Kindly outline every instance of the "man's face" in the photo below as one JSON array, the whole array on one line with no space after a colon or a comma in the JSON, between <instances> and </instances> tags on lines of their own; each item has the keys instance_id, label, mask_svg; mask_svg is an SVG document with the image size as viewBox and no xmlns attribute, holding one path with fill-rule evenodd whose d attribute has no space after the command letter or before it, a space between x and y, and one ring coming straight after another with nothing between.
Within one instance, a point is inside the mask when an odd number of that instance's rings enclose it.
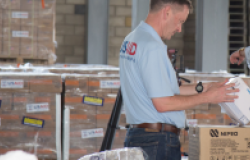
<instances>
[{"instance_id":1,"label":"man's face","mask_svg":"<svg viewBox=\"0 0 250 160\"><path fill-rule=\"evenodd\" d=\"M172 8L169 12L170 12L167 16L164 24L163 25L163 33L162 37L165 41L165 39L170 40L172 36L174 36L175 33L183 31L182 30L182 25L186 20L189 14L189 8L186 6L184 6L183 9L175 11L172 11L176 8Z\"/></svg>"}]
</instances>

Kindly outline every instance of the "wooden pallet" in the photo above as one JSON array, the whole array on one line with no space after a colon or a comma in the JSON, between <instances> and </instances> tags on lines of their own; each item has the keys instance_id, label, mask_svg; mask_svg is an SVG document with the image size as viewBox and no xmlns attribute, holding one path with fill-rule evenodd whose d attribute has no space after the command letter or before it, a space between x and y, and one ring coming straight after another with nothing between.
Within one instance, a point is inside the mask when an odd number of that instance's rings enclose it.
<instances>
[{"instance_id":1,"label":"wooden pallet","mask_svg":"<svg viewBox=\"0 0 250 160\"><path fill-rule=\"evenodd\" d=\"M49 65L53 64L53 61L51 59L47 58L35 58L31 57L15 56L8 56L0 55L0 63L3 64L14 64L12 63L21 64L30 63L34 64Z\"/></svg>"}]
</instances>

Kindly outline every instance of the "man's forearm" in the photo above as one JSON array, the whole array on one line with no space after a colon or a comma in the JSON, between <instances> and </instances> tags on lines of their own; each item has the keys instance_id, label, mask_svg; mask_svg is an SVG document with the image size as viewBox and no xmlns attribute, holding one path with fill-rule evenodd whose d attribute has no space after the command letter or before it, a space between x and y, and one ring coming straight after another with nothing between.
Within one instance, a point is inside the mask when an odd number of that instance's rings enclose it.
<instances>
[{"instance_id":1,"label":"man's forearm","mask_svg":"<svg viewBox=\"0 0 250 160\"><path fill-rule=\"evenodd\" d=\"M177 95L170 97L165 97L159 98L157 102L154 102L153 100L154 106L157 106L157 110L160 112L175 111L190 109L198 105L202 104L209 103L208 99L207 98L206 93L202 93L200 94L185 96L181 95Z\"/></svg>"},{"instance_id":2,"label":"man's forearm","mask_svg":"<svg viewBox=\"0 0 250 160\"><path fill-rule=\"evenodd\" d=\"M186 85L181 85L180 88L180 95L193 95L197 94L197 90L196 92L195 88L197 84L184 84Z\"/></svg>"}]
</instances>

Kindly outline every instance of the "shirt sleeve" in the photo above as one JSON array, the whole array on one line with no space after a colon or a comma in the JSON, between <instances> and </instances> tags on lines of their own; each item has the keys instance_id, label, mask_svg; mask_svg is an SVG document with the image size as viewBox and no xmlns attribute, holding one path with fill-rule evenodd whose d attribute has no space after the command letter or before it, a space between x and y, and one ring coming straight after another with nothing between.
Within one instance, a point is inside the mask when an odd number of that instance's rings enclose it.
<instances>
[{"instance_id":1,"label":"shirt sleeve","mask_svg":"<svg viewBox=\"0 0 250 160\"><path fill-rule=\"evenodd\" d=\"M172 76L176 76L176 74L173 69L170 61L167 57L167 53L160 49L159 50L155 50L147 52L141 59L140 66L140 71L142 78L144 86L146 89L149 97L151 98L162 97L172 96L175 94L174 93L171 87L171 82L170 77Z\"/></svg>"},{"instance_id":2,"label":"shirt sleeve","mask_svg":"<svg viewBox=\"0 0 250 160\"><path fill-rule=\"evenodd\" d=\"M246 61L248 65L248 68L250 68L250 46L245 48L245 53Z\"/></svg>"}]
</instances>

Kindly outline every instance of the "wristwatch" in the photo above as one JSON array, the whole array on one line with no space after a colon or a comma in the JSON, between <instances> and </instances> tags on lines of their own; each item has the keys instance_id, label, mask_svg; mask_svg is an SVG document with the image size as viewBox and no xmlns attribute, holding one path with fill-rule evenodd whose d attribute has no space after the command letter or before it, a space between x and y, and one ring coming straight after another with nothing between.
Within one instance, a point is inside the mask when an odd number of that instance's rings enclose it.
<instances>
[{"instance_id":1,"label":"wristwatch","mask_svg":"<svg viewBox=\"0 0 250 160\"><path fill-rule=\"evenodd\" d=\"M202 93L203 89L203 87L202 82L199 82L196 86L195 88L198 93Z\"/></svg>"},{"instance_id":2,"label":"wristwatch","mask_svg":"<svg viewBox=\"0 0 250 160\"><path fill-rule=\"evenodd\" d=\"M245 47L244 47L240 49L239 50L240 57L241 56L245 56L240 54L242 53L240 51L244 51L243 52L245 51Z\"/></svg>"},{"instance_id":3,"label":"wristwatch","mask_svg":"<svg viewBox=\"0 0 250 160\"><path fill-rule=\"evenodd\" d=\"M240 49L238 50L240 51L244 51L245 49L245 47L244 47Z\"/></svg>"}]
</instances>

